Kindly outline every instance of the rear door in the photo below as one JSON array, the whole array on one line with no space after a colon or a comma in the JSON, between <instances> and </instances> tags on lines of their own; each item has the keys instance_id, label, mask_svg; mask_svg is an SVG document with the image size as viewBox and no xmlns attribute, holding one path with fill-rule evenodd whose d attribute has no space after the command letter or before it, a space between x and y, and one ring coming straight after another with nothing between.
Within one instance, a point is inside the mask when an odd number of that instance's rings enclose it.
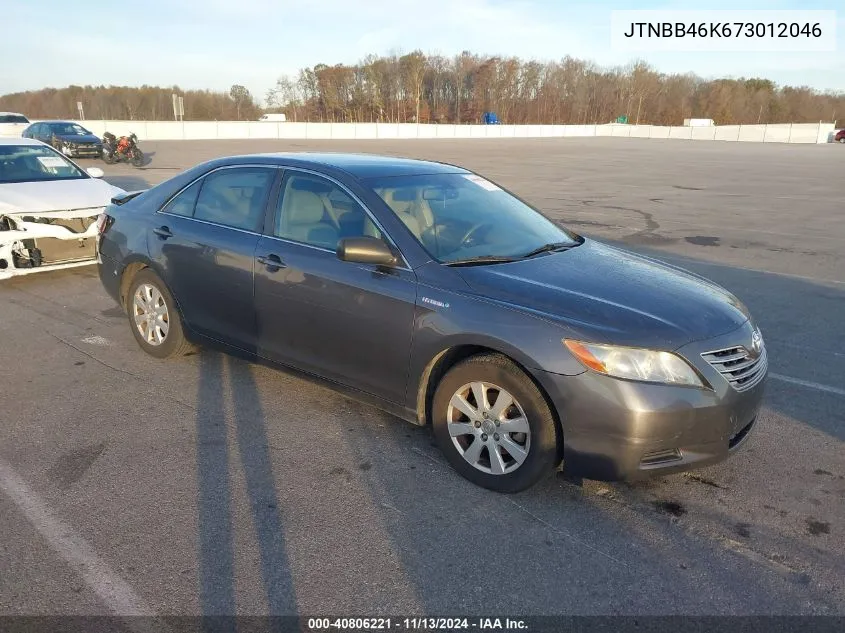
<instances>
[{"instance_id":1,"label":"rear door","mask_svg":"<svg viewBox=\"0 0 845 633\"><path fill-rule=\"evenodd\" d=\"M255 316L253 302L253 280L254 258L269 195L279 171L275 167L243 165L219 168L202 177L173 197L158 214L147 239L151 257L156 261L177 302L188 325L200 334L254 353L256 345Z\"/></svg>"},{"instance_id":2,"label":"rear door","mask_svg":"<svg viewBox=\"0 0 845 633\"><path fill-rule=\"evenodd\" d=\"M338 259L335 252L339 238L369 235L390 241L365 207L340 183L311 172L287 169L272 225L259 241L256 254L255 297L259 354L303 369L394 402L404 402L416 298L416 276L404 263L398 268L382 269L372 265L345 262Z\"/></svg>"},{"instance_id":3,"label":"rear door","mask_svg":"<svg viewBox=\"0 0 845 633\"><path fill-rule=\"evenodd\" d=\"M47 125L41 123L37 123L29 127L26 133L26 138L32 138L38 140L42 140L43 132Z\"/></svg>"}]
</instances>

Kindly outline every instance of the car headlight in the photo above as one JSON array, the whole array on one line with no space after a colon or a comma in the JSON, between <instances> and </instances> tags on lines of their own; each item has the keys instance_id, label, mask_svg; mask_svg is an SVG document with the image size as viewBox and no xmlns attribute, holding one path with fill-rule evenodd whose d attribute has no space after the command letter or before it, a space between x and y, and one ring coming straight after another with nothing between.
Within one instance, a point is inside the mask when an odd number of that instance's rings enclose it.
<instances>
[{"instance_id":1,"label":"car headlight","mask_svg":"<svg viewBox=\"0 0 845 633\"><path fill-rule=\"evenodd\" d=\"M575 341L566 338L563 343L584 366L597 372L614 377L651 382L701 387L705 386L701 379L692 367L678 355L669 352Z\"/></svg>"}]
</instances>

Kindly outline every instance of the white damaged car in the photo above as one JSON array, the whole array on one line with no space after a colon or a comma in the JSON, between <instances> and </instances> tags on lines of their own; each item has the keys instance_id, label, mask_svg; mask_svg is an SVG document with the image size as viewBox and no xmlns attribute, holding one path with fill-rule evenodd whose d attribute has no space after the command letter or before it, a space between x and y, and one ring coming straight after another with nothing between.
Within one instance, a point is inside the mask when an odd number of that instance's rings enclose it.
<instances>
[{"instance_id":1,"label":"white damaged car","mask_svg":"<svg viewBox=\"0 0 845 633\"><path fill-rule=\"evenodd\" d=\"M96 263L97 217L114 196L125 191L102 180L103 170L91 167L85 170L43 142L24 138L0 138L0 280L23 274Z\"/></svg>"}]
</instances>

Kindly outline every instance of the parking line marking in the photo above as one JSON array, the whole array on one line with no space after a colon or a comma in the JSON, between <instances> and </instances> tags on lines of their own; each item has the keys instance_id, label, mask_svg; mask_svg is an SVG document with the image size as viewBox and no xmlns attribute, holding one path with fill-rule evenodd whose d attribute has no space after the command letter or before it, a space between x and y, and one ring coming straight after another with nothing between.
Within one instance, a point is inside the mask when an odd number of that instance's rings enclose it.
<instances>
[{"instance_id":1,"label":"parking line marking","mask_svg":"<svg viewBox=\"0 0 845 633\"><path fill-rule=\"evenodd\" d=\"M92 345L103 346L110 346L111 342L107 338L97 335L93 335L82 338L82 342L84 342Z\"/></svg>"},{"instance_id":2,"label":"parking line marking","mask_svg":"<svg viewBox=\"0 0 845 633\"><path fill-rule=\"evenodd\" d=\"M810 381L808 381L770 372L769 375L773 378L789 383L821 391L838 395L845 396L845 389L830 386Z\"/></svg>"},{"instance_id":3,"label":"parking line marking","mask_svg":"<svg viewBox=\"0 0 845 633\"><path fill-rule=\"evenodd\" d=\"M47 505L6 462L0 459L0 489L22 512L40 535L45 538L52 547L83 579L87 585L111 611L119 615L146 616L154 616L153 612L128 584L99 557L91 546L68 526L50 512Z\"/></svg>"}]
</instances>

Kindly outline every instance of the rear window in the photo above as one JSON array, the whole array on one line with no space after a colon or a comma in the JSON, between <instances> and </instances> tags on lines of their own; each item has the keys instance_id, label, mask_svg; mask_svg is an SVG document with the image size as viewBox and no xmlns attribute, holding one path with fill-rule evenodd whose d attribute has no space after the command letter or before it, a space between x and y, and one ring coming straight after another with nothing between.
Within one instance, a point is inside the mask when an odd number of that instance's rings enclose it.
<instances>
[{"instance_id":1,"label":"rear window","mask_svg":"<svg viewBox=\"0 0 845 633\"><path fill-rule=\"evenodd\" d=\"M0 123L21 123L26 124L30 121L25 117L21 115L16 115L0 114Z\"/></svg>"}]
</instances>

